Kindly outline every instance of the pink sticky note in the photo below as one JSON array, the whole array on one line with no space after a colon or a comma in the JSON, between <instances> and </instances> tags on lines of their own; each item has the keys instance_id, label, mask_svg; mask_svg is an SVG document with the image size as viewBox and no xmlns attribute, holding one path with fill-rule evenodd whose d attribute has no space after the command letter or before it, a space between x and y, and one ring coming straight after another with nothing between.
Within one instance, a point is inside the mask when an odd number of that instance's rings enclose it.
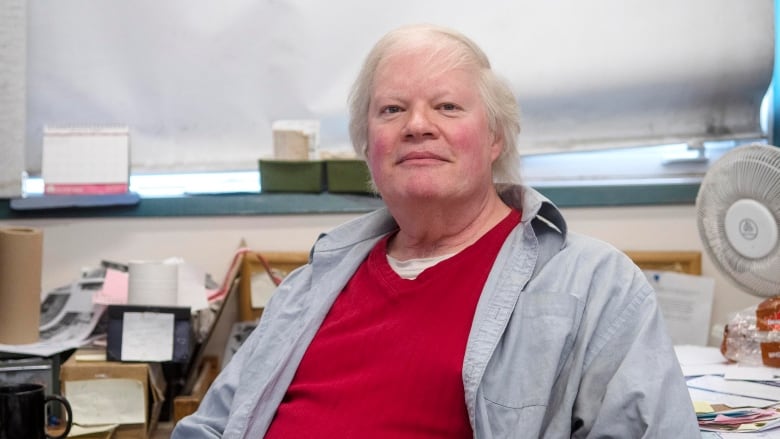
<instances>
[{"instance_id":1,"label":"pink sticky note","mask_svg":"<svg viewBox=\"0 0 780 439\"><path fill-rule=\"evenodd\" d=\"M94 294L93 299L93 303L98 304L126 304L128 293L128 280L129 276L127 272L111 269L107 269L103 284L102 289Z\"/></svg>"}]
</instances>

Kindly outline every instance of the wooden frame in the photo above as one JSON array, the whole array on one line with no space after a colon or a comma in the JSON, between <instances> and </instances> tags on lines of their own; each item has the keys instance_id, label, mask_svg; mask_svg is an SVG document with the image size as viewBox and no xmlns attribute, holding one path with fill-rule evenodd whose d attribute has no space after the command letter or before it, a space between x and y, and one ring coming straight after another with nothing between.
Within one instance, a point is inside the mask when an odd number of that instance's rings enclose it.
<instances>
[{"instance_id":1,"label":"wooden frame","mask_svg":"<svg viewBox=\"0 0 780 439\"><path fill-rule=\"evenodd\" d=\"M266 271L266 263L275 275L282 278L297 267L304 265L308 262L308 253L304 252L248 252L244 254L241 264L239 284L239 315L238 317L240 321L249 321L256 320L261 316L263 309L252 307L251 286L252 275Z\"/></svg>"},{"instance_id":2,"label":"wooden frame","mask_svg":"<svg viewBox=\"0 0 780 439\"><path fill-rule=\"evenodd\" d=\"M701 275L701 252L697 251L624 251L640 268L649 270L670 271L674 271L694 275Z\"/></svg>"}]
</instances>

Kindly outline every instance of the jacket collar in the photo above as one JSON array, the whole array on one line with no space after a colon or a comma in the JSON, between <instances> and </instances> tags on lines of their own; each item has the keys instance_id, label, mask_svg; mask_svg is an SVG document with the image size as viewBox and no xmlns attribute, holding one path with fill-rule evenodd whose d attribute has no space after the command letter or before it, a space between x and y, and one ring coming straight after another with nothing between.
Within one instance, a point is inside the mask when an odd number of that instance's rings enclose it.
<instances>
[{"instance_id":1,"label":"jacket collar","mask_svg":"<svg viewBox=\"0 0 780 439\"><path fill-rule=\"evenodd\" d=\"M516 185L497 185L497 190L499 195L506 204L513 208L523 210L522 223L528 223L535 219L540 220L552 229L557 230L564 238L567 233L567 225L561 213L555 205L546 197L534 189L528 186Z\"/></svg>"},{"instance_id":2,"label":"jacket collar","mask_svg":"<svg viewBox=\"0 0 780 439\"><path fill-rule=\"evenodd\" d=\"M349 221L320 236L311 252L329 252L353 246L362 242L373 241L398 228L397 224L390 214L388 208L384 207ZM534 219L538 219L544 223L550 228L559 232L564 238L567 233L567 225L562 215L556 206L547 198L531 187L520 185L503 185L499 184L495 186L503 201L513 208L523 210L522 223L528 223Z\"/></svg>"}]
</instances>

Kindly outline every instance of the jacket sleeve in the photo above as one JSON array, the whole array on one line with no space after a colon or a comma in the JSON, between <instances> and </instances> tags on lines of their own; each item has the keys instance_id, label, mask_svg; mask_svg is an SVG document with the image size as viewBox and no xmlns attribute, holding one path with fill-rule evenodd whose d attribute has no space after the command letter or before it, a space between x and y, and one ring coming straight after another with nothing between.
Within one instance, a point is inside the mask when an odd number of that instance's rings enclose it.
<instances>
[{"instance_id":1,"label":"jacket sleeve","mask_svg":"<svg viewBox=\"0 0 780 439\"><path fill-rule=\"evenodd\" d=\"M600 316L598 336L593 339L592 352L585 367L573 415L572 438L602 438L609 437L632 438L700 438L701 436L689 393L653 291L642 274L638 272L625 300Z\"/></svg>"},{"instance_id":2,"label":"jacket sleeve","mask_svg":"<svg viewBox=\"0 0 780 439\"><path fill-rule=\"evenodd\" d=\"M236 389L238 385L240 366L244 361L244 357L249 349L239 349L212 384L202 400L196 412L184 418L177 422L172 434L171 439L222 438L229 418Z\"/></svg>"}]
</instances>

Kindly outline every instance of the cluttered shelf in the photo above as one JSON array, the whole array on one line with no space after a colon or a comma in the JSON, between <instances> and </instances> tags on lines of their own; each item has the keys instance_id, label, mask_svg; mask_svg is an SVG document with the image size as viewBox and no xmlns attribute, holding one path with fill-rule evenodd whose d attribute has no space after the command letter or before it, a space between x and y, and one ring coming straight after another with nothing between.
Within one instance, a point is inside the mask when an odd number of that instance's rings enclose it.
<instances>
[{"instance_id":1,"label":"cluttered shelf","mask_svg":"<svg viewBox=\"0 0 780 439\"><path fill-rule=\"evenodd\" d=\"M27 318L12 322L4 320L0 348L0 384L33 383L42 387L48 394L64 396L70 403L75 421L69 436L90 437L146 437L156 431L164 432L167 425L192 412L219 369L218 359L205 355L204 349L220 316L225 302L236 291L242 251L238 250L222 284L181 260L149 261L141 266L140 277L131 276L133 263L126 264L102 260L98 266L85 270L72 282L45 292L38 303L37 295L25 294L32 311L40 310L39 319ZM149 292L149 283L156 279L160 285L176 286L168 292L154 288L152 298L168 297L173 302L142 305L127 305ZM54 426L64 418L50 415L49 420ZM131 277L144 287L135 291ZM16 295L3 294L16 302Z\"/></svg>"},{"instance_id":2,"label":"cluttered shelf","mask_svg":"<svg viewBox=\"0 0 780 439\"><path fill-rule=\"evenodd\" d=\"M62 395L70 401L77 425L73 425L70 435L87 438L165 437L178 420L196 410L203 396L220 369L220 359L204 352L230 296L258 307L256 284L259 275L268 274L267 280L273 286L292 269L307 262L305 253L272 252L261 254L242 247L235 251L221 284L179 259L123 263L102 260L98 266L85 270L74 281L46 292L37 304L35 296L28 300L31 311L40 310L40 319L22 319L0 339L0 383L37 383L50 394ZM149 281L156 280L163 284L165 272L177 279L175 291L168 292L150 287ZM171 297L176 304L127 305L140 299L154 301L161 297ZM49 421L58 426L62 417L52 416ZM223 340L216 340L219 346L227 344L226 352L232 348ZM23 236L34 237L32 230ZM103 409L95 410L96 402Z\"/></svg>"}]
</instances>

